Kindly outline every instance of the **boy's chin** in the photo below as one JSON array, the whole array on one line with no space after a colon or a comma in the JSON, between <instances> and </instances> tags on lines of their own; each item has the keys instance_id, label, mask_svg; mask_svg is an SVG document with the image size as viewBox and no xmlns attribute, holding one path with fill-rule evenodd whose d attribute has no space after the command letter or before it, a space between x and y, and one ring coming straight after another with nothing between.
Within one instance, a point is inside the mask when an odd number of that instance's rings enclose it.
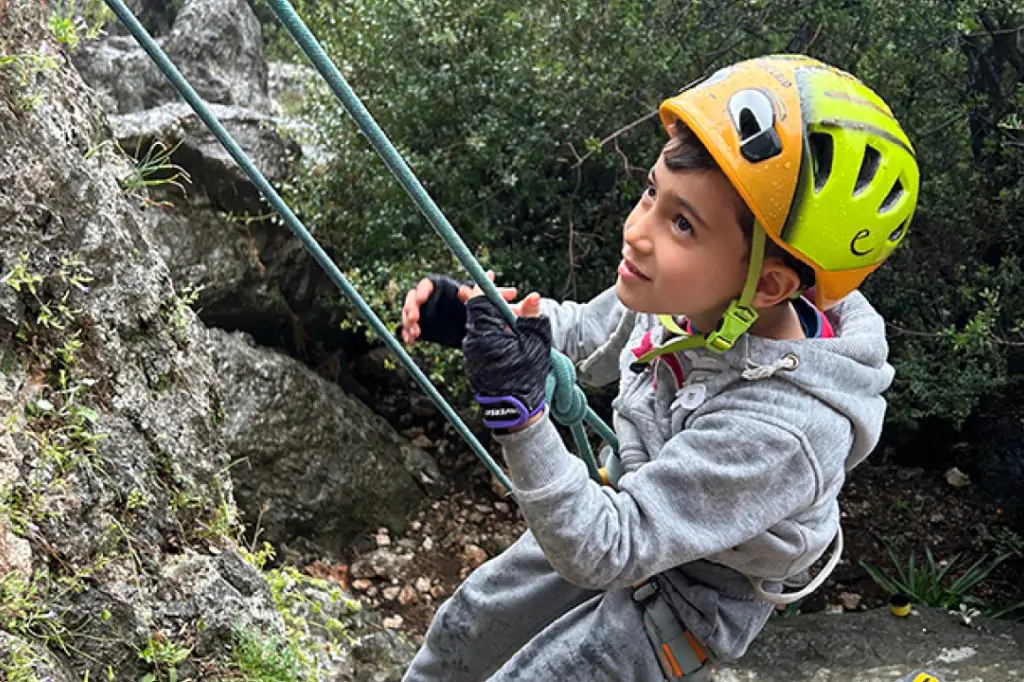
<instances>
[{"instance_id":1,"label":"boy's chin","mask_svg":"<svg viewBox=\"0 0 1024 682\"><path fill-rule=\"evenodd\" d=\"M628 284L624 284L620 277L616 283L615 290L620 303L631 311L639 313L658 314L680 314L678 313L668 313L660 307L652 300L650 296L643 296L631 288Z\"/></svg>"}]
</instances>

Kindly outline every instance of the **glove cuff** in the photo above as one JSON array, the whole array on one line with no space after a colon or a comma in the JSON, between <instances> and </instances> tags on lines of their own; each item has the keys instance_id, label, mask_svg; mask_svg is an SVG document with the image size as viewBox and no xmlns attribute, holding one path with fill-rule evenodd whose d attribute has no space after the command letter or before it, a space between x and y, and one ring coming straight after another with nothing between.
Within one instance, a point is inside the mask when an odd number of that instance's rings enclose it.
<instances>
[{"instance_id":1,"label":"glove cuff","mask_svg":"<svg viewBox=\"0 0 1024 682\"><path fill-rule=\"evenodd\" d=\"M482 408L484 425L492 429L514 429L524 427L530 419L543 411L546 401L542 399L537 407L532 410L518 398L514 396L497 396L477 395L476 399Z\"/></svg>"}]
</instances>

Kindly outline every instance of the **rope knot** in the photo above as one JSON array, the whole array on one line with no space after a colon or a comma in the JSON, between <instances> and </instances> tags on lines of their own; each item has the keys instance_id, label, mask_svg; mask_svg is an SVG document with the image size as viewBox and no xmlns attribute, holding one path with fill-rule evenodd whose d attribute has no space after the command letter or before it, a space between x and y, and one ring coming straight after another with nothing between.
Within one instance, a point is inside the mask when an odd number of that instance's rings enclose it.
<instances>
[{"instance_id":1,"label":"rope knot","mask_svg":"<svg viewBox=\"0 0 1024 682\"><path fill-rule=\"evenodd\" d=\"M586 397L582 390L576 383L576 373L574 365L564 354L552 352L552 370L547 379L546 391L551 410L552 417L561 424L569 426L582 423L585 419L588 407Z\"/></svg>"}]
</instances>

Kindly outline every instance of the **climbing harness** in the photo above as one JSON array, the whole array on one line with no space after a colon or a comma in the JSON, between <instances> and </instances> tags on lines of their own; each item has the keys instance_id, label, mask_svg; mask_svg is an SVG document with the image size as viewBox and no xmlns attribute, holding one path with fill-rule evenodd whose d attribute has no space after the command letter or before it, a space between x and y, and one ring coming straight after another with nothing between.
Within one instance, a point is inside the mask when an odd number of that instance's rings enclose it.
<instances>
[{"instance_id":1,"label":"climbing harness","mask_svg":"<svg viewBox=\"0 0 1024 682\"><path fill-rule=\"evenodd\" d=\"M663 592L660 578L655 576L637 584L633 589L633 600L643 608L643 621L646 634L655 651L666 679L684 678L693 682L703 682L709 679L712 663L708 653L688 629Z\"/></svg>"},{"instance_id":2,"label":"climbing harness","mask_svg":"<svg viewBox=\"0 0 1024 682\"><path fill-rule=\"evenodd\" d=\"M457 414L448 404L336 265L326 254L308 230L257 168L122 0L103 0L236 162L314 258L409 372L493 475L511 492L509 480ZM330 87L347 112L403 187L477 284L511 325L516 317L457 233L447 220L287 0L268 0L273 12ZM584 421L616 452L618 444L614 431L588 406L583 391L576 383L576 372L572 362L562 354L552 349L552 371L547 380L547 396L553 418L570 428L576 442L579 455L586 462L591 478L600 482L600 474L584 428Z\"/></svg>"}]
</instances>

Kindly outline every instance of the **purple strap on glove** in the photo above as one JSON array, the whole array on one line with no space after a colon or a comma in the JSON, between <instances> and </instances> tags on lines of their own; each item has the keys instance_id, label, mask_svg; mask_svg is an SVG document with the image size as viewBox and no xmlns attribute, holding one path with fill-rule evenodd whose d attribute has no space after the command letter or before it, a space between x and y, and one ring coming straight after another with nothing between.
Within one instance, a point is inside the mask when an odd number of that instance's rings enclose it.
<instances>
[{"instance_id":1,"label":"purple strap on glove","mask_svg":"<svg viewBox=\"0 0 1024 682\"><path fill-rule=\"evenodd\" d=\"M486 396L477 394L475 399L482 406L484 426L494 429L512 429L524 427L530 419L538 414L544 409L545 402L542 398L541 404L531 411L525 404L514 396Z\"/></svg>"}]
</instances>

